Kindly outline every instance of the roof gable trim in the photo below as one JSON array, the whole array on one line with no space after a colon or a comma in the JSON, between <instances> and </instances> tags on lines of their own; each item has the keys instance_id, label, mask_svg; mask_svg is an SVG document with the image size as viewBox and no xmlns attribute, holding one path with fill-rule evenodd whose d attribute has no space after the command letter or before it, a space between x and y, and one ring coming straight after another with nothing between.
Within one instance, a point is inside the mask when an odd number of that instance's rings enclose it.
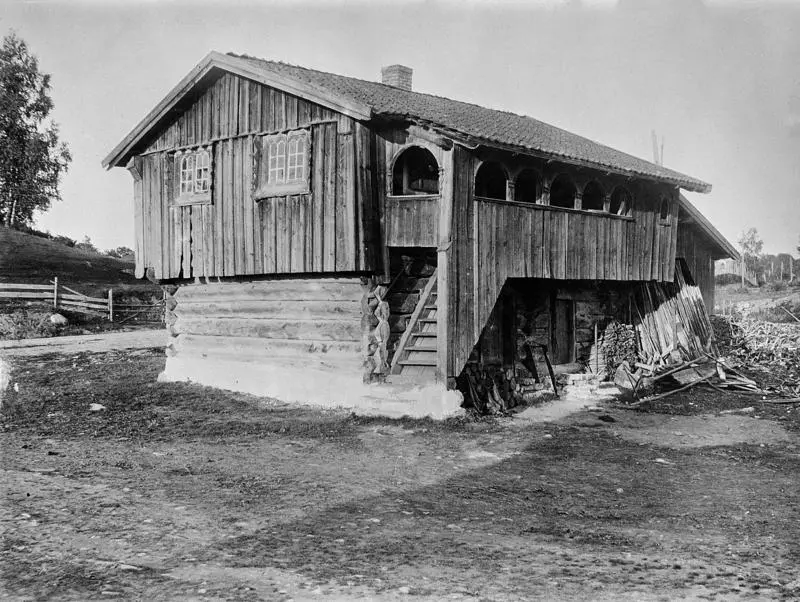
<instances>
[{"instance_id":1,"label":"roof gable trim","mask_svg":"<svg viewBox=\"0 0 800 602\"><path fill-rule=\"evenodd\" d=\"M197 64L133 129L102 161L102 166L108 169L117 166L124 166L133 148L145 138L158 123L162 121L177 104L185 96L213 69L219 69L283 91L305 99L358 120L369 120L372 115L371 107L331 93L327 91L281 75L255 68L246 61L223 53L212 51Z\"/></svg>"},{"instance_id":2,"label":"roof gable trim","mask_svg":"<svg viewBox=\"0 0 800 602\"><path fill-rule=\"evenodd\" d=\"M740 260L740 255L735 246L722 235L713 225L682 193L679 198L681 207L692 219L695 225L705 232L710 238L726 256L736 260Z\"/></svg>"}]
</instances>

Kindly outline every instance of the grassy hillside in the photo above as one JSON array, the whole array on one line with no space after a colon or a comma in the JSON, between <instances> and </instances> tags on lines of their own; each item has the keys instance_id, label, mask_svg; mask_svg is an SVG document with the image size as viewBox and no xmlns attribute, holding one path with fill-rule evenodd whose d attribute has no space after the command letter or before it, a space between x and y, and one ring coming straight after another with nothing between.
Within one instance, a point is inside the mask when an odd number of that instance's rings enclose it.
<instances>
[{"instance_id":1,"label":"grassy hillside","mask_svg":"<svg viewBox=\"0 0 800 602\"><path fill-rule=\"evenodd\" d=\"M61 279L78 283L131 284L140 282L132 275L134 264L110 257L90 253L39 237L5 228L0 228L0 281L13 282L47 283L55 275Z\"/></svg>"}]
</instances>

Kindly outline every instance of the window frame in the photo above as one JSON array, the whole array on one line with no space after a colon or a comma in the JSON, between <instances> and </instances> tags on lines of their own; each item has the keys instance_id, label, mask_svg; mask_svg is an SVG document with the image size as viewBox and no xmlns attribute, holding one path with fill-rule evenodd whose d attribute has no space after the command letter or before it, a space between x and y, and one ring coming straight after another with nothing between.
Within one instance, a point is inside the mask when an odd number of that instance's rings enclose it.
<instances>
[{"instance_id":1,"label":"window frame","mask_svg":"<svg viewBox=\"0 0 800 602\"><path fill-rule=\"evenodd\" d=\"M211 204L214 179L214 158L212 145L204 145L176 151L174 158L174 175L176 192L174 202L177 205L181 206L207 204ZM185 172L191 174L191 190L186 190L184 176ZM198 168L198 157L206 155L208 162L207 166ZM195 184L199 181L207 181L206 189L198 191ZM198 178L198 169L204 169L208 174L203 178ZM193 163L191 169L186 169L183 164L191 158Z\"/></svg>"},{"instance_id":2,"label":"window frame","mask_svg":"<svg viewBox=\"0 0 800 602\"><path fill-rule=\"evenodd\" d=\"M256 145L254 152L258 158L259 164L254 171L253 198L257 201L271 197L300 194L309 194L311 189L311 134L309 129L303 128L289 131L258 136L253 140ZM295 177L289 181L288 177L290 170L294 170ZM304 146L301 153L298 145L301 141ZM298 172L301 176L297 177Z\"/></svg>"}]
</instances>

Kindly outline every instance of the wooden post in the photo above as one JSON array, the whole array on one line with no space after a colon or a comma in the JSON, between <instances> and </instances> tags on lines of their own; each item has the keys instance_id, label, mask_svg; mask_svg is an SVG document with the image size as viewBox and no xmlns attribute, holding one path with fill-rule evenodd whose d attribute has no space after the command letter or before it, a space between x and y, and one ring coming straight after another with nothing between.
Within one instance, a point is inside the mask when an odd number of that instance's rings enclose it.
<instances>
[{"instance_id":1,"label":"wooden post","mask_svg":"<svg viewBox=\"0 0 800 602\"><path fill-rule=\"evenodd\" d=\"M111 287L108 291L108 303L109 321L113 322L113 290Z\"/></svg>"},{"instance_id":2,"label":"wooden post","mask_svg":"<svg viewBox=\"0 0 800 602\"><path fill-rule=\"evenodd\" d=\"M741 287L744 288L745 286L745 264L743 256L740 260L740 265L741 283Z\"/></svg>"},{"instance_id":3,"label":"wooden post","mask_svg":"<svg viewBox=\"0 0 800 602\"><path fill-rule=\"evenodd\" d=\"M58 277L56 276L53 281L54 288L53 297L53 304L54 310L57 309L58 303Z\"/></svg>"}]
</instances>

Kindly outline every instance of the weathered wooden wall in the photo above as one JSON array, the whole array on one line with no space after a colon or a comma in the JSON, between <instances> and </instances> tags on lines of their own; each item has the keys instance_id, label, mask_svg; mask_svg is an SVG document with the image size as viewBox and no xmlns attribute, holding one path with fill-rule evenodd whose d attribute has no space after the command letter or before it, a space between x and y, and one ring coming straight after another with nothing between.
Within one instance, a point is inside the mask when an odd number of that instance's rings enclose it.
<instances>
[{"instance_id":1,"label":"weathered wooden wall","mask_svg":"<svg viewBox=\"0 0 800 602\"><path fill-rule=\"evenodd\" d=\"M633 213L630 217L555 208L544 205L475 198L473 191L476 156L457 146L454 150L455 180L450 276L451 280L449 299L451 318L448 376L458 375L487 322L504 283L510 278L538 278L560 280L671 281L673 277L677 230L678 202L673 202L669 221L663 224L658 216L660 196L643 185L637 187Z\"/></svg>"},{"instance_id":2,"label":"weathered wooden wall","mask_svg":"<svg viewBox=\"0 0 800 602\"><path fill-rule=\"evenodd\" d=\"M163 280L201 276L231 276L264 274L369 271L380 267L380 255L374 244L378 237L378 211L375 190L375 135L358 122L315 104L268 87L226 73L182 111L142 153L141 194L135 194L135 216L140 216L137 225L137 243L139 270L152 267L155 277ZM254 136L300 128L311 129L311 193L269 198L256 202L251 198ZM211 143L215 146L211 205L174 206L173 150Z\"/></svg>"},{"instance_id":3,"label":"weathered wooden wall","mask_svg":"<svg viewBox=\"0 0 800 602\"><path fill-rule=\"evenodd\" d=\"M439 201L438 197L387 197L385 203L386 221L386 245L393 247L435 247L438 242Z\"/></svg>"},{"instance_id":4,"label":"weathered wooden wall","mask_svg":"<svg viewBox=\"0 0 800 602\"><path fill-rule=\"evenodd\" d=\"M377 139L382 165L378 175L380 186L379 192L383 209L382 219L385 245L389 247L434 247L438 245L439 229L439 201L451 175L448 166L449 151L441 147L447 142L421 127L411 126L406 128L383 129L378 132ZM419 146L431 152L438 164L440 172L439 184L440 190L438 195L419 195L397 196L392 194L392 174L395 160L410 146Z\"/></svg>"},{"instance_id":5,"label":"weathered wooden wall","mask_svg":"<svg viewBox=\"0 0 800 602\"><path fill-rule=\"evenodd\" d=\"M174 337L167 354L171 356L219 357L248 362L266 362L273 366L293 366L302 361L318 369L324 368L352 370L355 377L360 378L361 352L361 307L362 287L359 279L323 279L266 280L254 282L231 282L183 286L173 295L177 304L173 311L176 318L169 328Z\"/></svg>"},{"instance_id":6,"label":"weathered wooden wall","mask_svg":"<svg viewBox=\"0 0 800 602\"><path fill-rule=\"evenodd\" d=\"M715 276L714 251L704 235L696 225L681 222L678 228L676 252L676 257L684 259L695 283L699 288L708 312L714 312L715 295Z\"/></svg>"}]
</instances>

